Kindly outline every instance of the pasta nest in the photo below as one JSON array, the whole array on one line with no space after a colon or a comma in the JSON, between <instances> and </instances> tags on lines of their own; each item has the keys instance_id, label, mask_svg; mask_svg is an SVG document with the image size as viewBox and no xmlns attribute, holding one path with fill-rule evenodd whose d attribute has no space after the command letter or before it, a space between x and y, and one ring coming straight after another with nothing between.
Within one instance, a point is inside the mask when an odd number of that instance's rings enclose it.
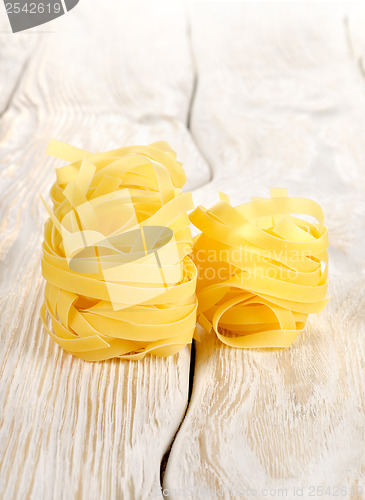
<instances>
[{"instance_id":1,"label":"pasta nest","mask_svg":"<svg viewBox=\"0 0 365 500\"><path fill-rule=\"evenodd\" d=\"M112 358L141 359L148 353L157 356L173 355L192 341L195 328L197 304L196 293L197 270L189 255L193 249L188 213L193 207L191 194L180 191L186 180L182 166L176 159L176 155L167 143L159 142L146 146L131 146L95 154L52 140L47 152L69 163L56 170L57 180L51 190L52 210L45 204L49 214L44 230L42 273L46 281L45 300L41 310L41 317L50 336L61 346L75 356L88 361L97 361Z\"/></svg>"},{"instance_id":2,"label":"pasta nest","mask_svg":"<svg viewBox=\"0 0 365 500\"><path fill-rule=\"evenodd\" d=\"M198 321L208 332L213 331L222 342L231 347L246 348L288 347L304 328L308 314L320 312L326 304L328 268L328 234L322 209L316 202L303 198L288 197L287 189L271 189L271 198L253 198L251 202L235 207L231 206L229 198L221 193L219 202L208 210L200 206L195 209L190 216L191 222L203 232L196 238L194 245L194 261L198 268L197 296L198 300Z\"/></svg>"}]
</instances>

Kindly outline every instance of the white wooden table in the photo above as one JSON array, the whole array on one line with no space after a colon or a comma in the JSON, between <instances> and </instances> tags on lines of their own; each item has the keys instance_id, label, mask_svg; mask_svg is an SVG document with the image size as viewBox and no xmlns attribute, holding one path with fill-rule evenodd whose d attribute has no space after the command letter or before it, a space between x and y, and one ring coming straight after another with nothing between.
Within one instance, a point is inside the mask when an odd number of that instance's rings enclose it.
<instances>
[{"instance_id":1,"label":"white wooden table","mask_svg":"<svg viewBox=\"0 0 365 500\"><path fill-rule=\"evenodd\" d=\"M365 5L360 2L199 2L187 5L176 0L138 1L82 0L74 10L49 24L14 36L10 31L4 10L1 14L0 51L0 147L1 154L0 251L1 346L0 351L0 497L6 499L145 499L162 497L161 485L169 498L276 498L315 497L365 498L365 256ZM42 230L46 215L38 194L46 195L55 178L54 169L61 163L44 155L50 137L94 151L136 143L144 144L161 139L169 141L183 163L197 204L212 205L219 189L229 194L234 204L249 200L252 195L268 195L270 186L288 187L290 194L316 199L324 208L330 233L330 303L319 317L311 317L304 334L288 350L264 351L233 350L220 345L213 336L169 359L148 358L139 362L114 361L95 364L85 363L62 351L43 331L39 317L44 287L40 272Z\"/></svg>"}]
</instances>

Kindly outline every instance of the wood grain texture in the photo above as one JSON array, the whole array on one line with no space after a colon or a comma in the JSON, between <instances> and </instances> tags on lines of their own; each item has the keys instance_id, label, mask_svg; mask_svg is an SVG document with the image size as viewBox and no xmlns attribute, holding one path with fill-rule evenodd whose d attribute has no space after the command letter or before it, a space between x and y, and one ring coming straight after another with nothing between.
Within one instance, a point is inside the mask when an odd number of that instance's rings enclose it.
<instances>
[{"instance_id":1,"label":"wood grain texture","mask_svg":"<svg viewBox=\"0 0 365 500\"><path fill-rule=\"evenodd\" d=\"M0 401L0 497L6 499L125 499L159 497L161 461L183 417L188 399L190 352L188 347L178 355L167 359L147 358L140 362L115 361L96 364L85 363L62 351L44 332L39 317L44 285L40 272L42 232L46 215L38 194L46 195L55 178L54 168L63 163L45 156L46 145L51 137L94 151L126 145L165 139L179 152L190 178L190 187L198 186L209 178L209 170L196 149L186 127L194 78L184 8L179 2L107 2L102 4L96 1L81 2L73 11L48 26L54 32L24 36L21 43L9 37L0 57L3 78L13 58L16 67L5 79L5 89L16 89L1 119L1 261L1 338L0 361L1 386ZM29 57L28 64L17 84L20 62ZM24 40L36 45L30 47Z\"/></svg>"},{"instance_id":2,"label":"wood grain texture","mask_svg":"<svg viewBox=\"0 0 365 500\"><path fill-rule=\"evenodd\" d=\"M0 22L0 116L4 114L11 102L13 96L22 78L23 73L27 65L27 63L36 44L37 39L37 35L30 37L24 34L20 34L14 39L11 34L10 25L5 17L1 17ZM6 131L2 130L1 139Z\"/></svg>"},{"instance_id":3,"label":"wood grain texture","mask_svg":"<svg viewBox=\"0 0 365 500\"><path fill-rule=\"evenodd\" d=\"M1 172L0 232L0 408L0 497L8 499L133 499L159 498L161 460L177 432L162 481L170 498L189 498L189 488L202 487L196 498L235 498L230 488L246 490L242 498L267 498L263 489L286 490L285 498L293 499L293 488L305 487L303 498L309 498L308 486L345 486L344 498L362 498L349 488L365 485L365 385L364 318L365 150L364 8L361 3L196 2L188 16L183 3L169 0L101 2L84 0L72 11L32 34L0 34L0 124ZM45 214L38 195L48 193L58 161L45 157L46 142L53 137L95 151L127 144L168 140L182 159L196 202L208 206L217 200L217 190L224 190L236 204L254 195L267 195L270 186L288 186L291 194L314 198L325 208L331 241L330 304L319 317L311 317L304 334L286 351L240 351L221 346L212 335L197 345L193 391L185 419L189 384L190 350L163 361L149 357L140 362L114 361L89 365L64 352L47 337L38 318L44 286L40 273L40 248ZM229 487L217 494L206 489Z\"/></svg>"},{"instance_id":4,"label":"wood grain texture","mask_svg":"<svg viewBox=\"0 0 365 500\"><path fill-rule=\"evenodd\" d=\"M202 2L195 7L193 14L193 42L199 78L192 114L191 130L197 144L212 168L212 182L196 191L196 201L208 206L217 201L217 189L225 191L235 204L249 200L251 195L268 196L270 186L288 187L290 194L313 198L324 206L330 237L330 303L321 315L311 317L305 331L290 349L277 351L237 350L222 346L212 335L196 345L196 360L192 396L186 417L174 442L164 478L164 485L171 498L179 498L191 488L197 488L202 499L212 489L211 496L231 498L240 490L243 498L294 497L294 489L304 486L303 498L319 497L317 487L330 488L333 496L341 485L341 498L361 498L361 485L365 496L365 356L363 338L365 330L364 312L365 164L364 136L365 128L365 79L359 63L363 56L365 14L363 4L305 3L232 3Z\"/></svg>"}]
</instances>

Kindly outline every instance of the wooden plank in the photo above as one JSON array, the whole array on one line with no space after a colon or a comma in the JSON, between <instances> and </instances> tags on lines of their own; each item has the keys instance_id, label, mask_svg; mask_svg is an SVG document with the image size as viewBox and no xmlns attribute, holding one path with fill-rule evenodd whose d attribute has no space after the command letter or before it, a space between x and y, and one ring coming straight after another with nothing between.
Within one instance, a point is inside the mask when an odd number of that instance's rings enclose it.
<instances>
[{"instance_id":1,"label":"wooden plank","mask_svg":"<svg viewBox=\"0 0 365 500\"><path fill-rule=\"evenodd\" d=\"M365 14L363 4L316 3L310 2L254 3L200 2L193 13L193 41L199 76L197 94L192 112L191 129L195 140L213 170L212 182L196 191L196 200L207 206L217 201L217 189L227 192L235 205L249 200L251 195L268 196L270 186L289 187L289 194L310 197L321 203L325 211L330 234L330 303L321 315L311 317L305 331L290 349L267 352L229 349L210 336L196 346L196 360L192 397L187 414L172 448L164 479L164 486L170 498L181 498L182 492L196 488L201 499L209 488L227 499L236 497L259 498L282 495L293 499L297 488L303 487L303 498L320 495L320 489L343 498L361 498L365 488L365 419L364 282L362 273L364 268L365 158L364 140L365 124L365 83L358 59L364 54L361 30L351 31L353 26L364 26Z\"/></svg>"},{"instance_id":2,"label":"wooden plank","mask_svg":"<svg viewBox=\"0 0 365 500\"><path fill-rule=\"evenodd\" d=\"M46 195L55 178L54 169L60 162L46 157L45 152L49 138L56 138L93 151L124 145L166 139L178 151L192 180L190 186L197 186L208 179L209 170L196 149L185 126L189 109L193 80L193 72L184 10L178 2L94 2L81 2L74 10L48 25L52 32L41 35L11 102L1 120L2 138L2 160L0 221L1 225L1 334L0 367L1 379L0 464L1 468L0 497L9 499L108 498L148 498L155 492L159 498L161 461L184 415L188 395L190 352L188 347L178 355L167 359L147 358L140 362L115 361L96 364L85 363L62 351L44 332L39 318L44 286L40 273L42 231L46 215L38 194ZM24 57L19 47L0 61L3 77L10 60ZM14 85L16 73L9 76L9 85Z\"/></svg>"},{"instance_id":3,"label":"wooden plank","mask_svg":"<svg viewBox=\"0 0 365 500\"><path fill-rule=\"evenodd\" d=\"M36 44L39 37L37 34L29 36L25 34L14 35L11 31L9 23L5 16L1 18L0 27L0 117L4 114L11 104L12 98L17 89L30 57L35 49ZM4 134L6 130L1 133Z\"/></svg>"}]
</instances>

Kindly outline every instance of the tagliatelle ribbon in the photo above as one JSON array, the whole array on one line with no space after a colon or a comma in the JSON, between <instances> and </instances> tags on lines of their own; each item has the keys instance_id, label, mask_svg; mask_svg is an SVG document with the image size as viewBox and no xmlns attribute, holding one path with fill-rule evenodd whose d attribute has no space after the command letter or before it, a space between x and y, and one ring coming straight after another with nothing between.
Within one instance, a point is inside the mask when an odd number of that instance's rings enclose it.
<instances>
[{"instance_id":1,"label":"tagliatelle ribbon","mask_svg":"<svg viewBox=\"0 0 365 500\"><path fill-rule=\"evenodd\" d=\"M219 339L228 346L242 348L289 347L304 327L308 314L320 312L326 304L328 268L328 235L321 207L314 201L303 198L288 197L287 189L271 189L271 198L253 198L251 202L232 208L228 197L221 193L219 202L209 210L199 206L190 215L191 222L202 231L194 242L194 261L198 268L197 294L198 298L198 322L209 332L213 330Z\"/></svg>"},{"instance_id":2,"label":"tagliatelle ribbon","mask_svg":"<svg viewBox=\"0 0 365 500\"><path fill-rule=\"evenodd\" d=\"M53 211L45 204L50 217L45 224L42 265L42 273L46 281L45 301L41 309L41 316L47 332L61 347L83 360L96 361L117 357L125 359L141 359L148 353L158 356L168 356L176 353L192 341L195 328L197 304L196 293L197 270L189 255L192 250L192 240L187 212L193 208L191 193L182 193L181 188L185 182L185 174L173 151L167 143L159 142L146 146L132 146L95 154L52 140L47 153L71 163L57 169L57 181L51 189ZM48 316L53 328L48 327Z\"/></svg>"}]
</instances>

